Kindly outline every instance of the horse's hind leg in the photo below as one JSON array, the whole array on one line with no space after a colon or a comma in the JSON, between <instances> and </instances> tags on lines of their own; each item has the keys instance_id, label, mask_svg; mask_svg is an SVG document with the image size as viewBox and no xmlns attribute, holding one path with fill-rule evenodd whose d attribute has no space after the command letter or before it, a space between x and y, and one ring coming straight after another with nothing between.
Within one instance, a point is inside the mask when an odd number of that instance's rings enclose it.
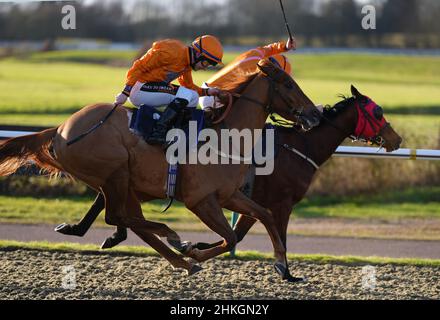
<instances>
[{"instance_id":1,"label":"horse's hind leg","mask_svg":"<svg viewBox=\"0 0 440 320\"><path fill-rule=\"evenodd\" d=\"M112 175L112 176L102 188L106 202L106 223L129 228L154 249L158 252L171 263L174 268L183 268L187 270L188 274L193 274L202 269L190 262L184 260L182 256L175 253L157 237L154 233L172 238L180 243L180 239L175 232L168 228L155 223L146 221L143 216L140 203L134 192L129 186L129 176L128 172L122 168Z\"/></svg>"},{"instance_id":2,"label":"horse's hind leg","mask_svg":"<svg viewBox=\"0 0 440 320\"><path fill-rule=\"evenodd\" d=\"M97 197L89 210L83 218L79 223L73 225L64 223L59 225L55 228L55 231L67 235L80 236L80 237L84 236L89 229L100 213L105 207L105 199L103 193L98 193ZM127 231L125 227L118 226L112 236L107 238L101 245L101 249L106 249L111 248L126 240L127 238Z\"/></svg>"},{"instance_id":3,"label":"horse's hind leg","mask_svg":"<svg viewBox=\"0 0 440 320\"><path fill-rule=\"evenodd\" d=\"M198 216L200 220L206 224L209 228L225 239L217 246L203 250L199 250L196 248L192 248L185 254L200 262L205 261L213 257L217 256L230 250L236 245L237 239L235 234L224 215L222 209L214 195L210 195L195 206L189 209Z\"/></svg>"},{"instance_id":4,"label":"horse's hind leg","mask_svg":"<svg viewBox=\"0 0 440 320\"><path fill-rule=\"evenodd\" d=\"M55 231L67 235L80 236L80 237L84 236L89 229L100 213L105 207L105 199L103 193L98 193L97 197L89 210L80 222L77 224L72 225L64 223L59 225L55 228Z\"/></svg>"},{"instance_id":5,"label":"horse's hind leg","mask_svg":"<svg viewBox=\"0 0 440 320\"><path fill-rule=\"evenodd\" d=\"M177 249L182 250L182 246L180 238L177 233L164 224L145 220L140 209L140 203L134 191L129 186L129 176L128 172L122 168L120 170L116 171L108 181L102 188L106 203L105 202L106 212L105 218L107 224L116 226L120 228L130 227L126 221L125 221L129 216L131 220L141 221L144 228L147 228L149 233L153 233L161 237L165 237L169 243ZM131 216L131 212L126 207L135 199L136 199L138 206L133 207L134 216Z\"/></svg>"},{"instance_id":6,"label":"horse's hind leg","mask_svg":"<svg viewBox=\"0 0 440 320\"><path fill-rule=\"evenodd\" d=\"M168 260L174 268L181 268L186 269L189 275L191 275L201 270L202 268L192 262L185 261L182 256L174 252L157 237L154 233L164 236L167 236L168 241L170 241L168 237L174 234L178 237L176 233L163 224L156 223L145 220L142 214L142 210L139 202L134 192L130 192L126 203L127 216L122 219L125 226L129 227L132 231L136 234L154 249L161 254L161 256ZM180 237L178 240L180 245Z\"/></svg>"}]
</instances>

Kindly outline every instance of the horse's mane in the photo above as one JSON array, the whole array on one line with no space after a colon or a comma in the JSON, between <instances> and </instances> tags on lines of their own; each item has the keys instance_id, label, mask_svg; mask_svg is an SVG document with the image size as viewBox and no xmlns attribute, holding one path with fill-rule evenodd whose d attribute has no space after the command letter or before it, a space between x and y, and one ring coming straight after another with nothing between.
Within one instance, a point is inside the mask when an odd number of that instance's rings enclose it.
<instances>
[{"instance_id":1,"label":"horse's mane","mask_svg":"<svg viewBox=\"0 0 440 320\"><path fill-rule=\"evenodd\" d=\"M251 73L241 72L237 72L237 74L234 80L230 82L223 85L222 85L221 89L227 91L235 93L242 93L252 81L259 73L259 71L258 71Z\"/></svg>"},{"instance_id":2,"label":"horse's mane","mask_svg":"<svg viewBox=\"0 0 440 320\"><path fill-rule=\"evenodd\" d=\"M334 118L346 110L346 108L356 99L353 97L347 97L341 94L337 96L343 99L343 100L339 102L332 107L331 106L327 106L324 108L323 115L328 118Z\"/></svg>"}]
</instances>

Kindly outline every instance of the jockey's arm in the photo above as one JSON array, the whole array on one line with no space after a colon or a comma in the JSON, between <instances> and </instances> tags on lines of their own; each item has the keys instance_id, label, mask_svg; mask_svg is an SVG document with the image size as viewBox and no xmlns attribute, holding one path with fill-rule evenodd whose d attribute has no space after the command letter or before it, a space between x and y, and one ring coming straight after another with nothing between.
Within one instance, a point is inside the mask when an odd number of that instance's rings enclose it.
<instances>
[{"instance_id":1,"label":"jockey's arm","mask_svg":"<svg viewBox=\"0 0 440 320\"><path fill-rule=\"evenodd\" d=\"M282 41L278 42L261 47L256 48L256 50L263 54L262 58L266 58L289 51L290 50L287 46L287 41Z\"/></svg>"},{"instance_id":2,"label":"jockey's arm","mask_svg":"<svg viewBox=\"0 0 440 320\"><path fill-rule=\"evenodd\" d=\"M143 74L148 73L155 69L158 69L171 63L169 57L169 53L165 51L150 50L142 57L134 62L133 65L127 73L126 82L126 86L132 87L136 82L139 77Z\"/></svg>"},{"instance_id":3,"label":"jockey's arm","mask_svg":"<svg viewBox=\"0 0 440 320\"><path fill-rule=\"evenodd\" d=\"M191 70L188 70L177 79L180 84L182 86L195 91L200 95L198 96L204 96L208 95L207 93L207 89L204 89L194 84L192 76Z\"/></svg>"}]
</instances>

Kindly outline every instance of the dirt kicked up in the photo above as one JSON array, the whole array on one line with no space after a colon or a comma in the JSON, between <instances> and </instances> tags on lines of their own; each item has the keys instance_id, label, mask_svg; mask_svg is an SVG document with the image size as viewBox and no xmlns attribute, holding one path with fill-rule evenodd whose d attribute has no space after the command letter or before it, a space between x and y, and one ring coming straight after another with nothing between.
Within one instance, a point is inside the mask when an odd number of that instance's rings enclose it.
<instances>
[{"instance_id":1,"label":"dirt kicked up","mask_svg":"<svg viewBox=\"0 0 440 320\"><path fill-rule=\"evenodd\" d=\"M2 249L0 251L0 299L440 299L440 267L425 267L406 265L378 265L365 268L365 265L323 264L311 262L291 262L290 266L293 276L307 276L309 282L301 284L291 284L281 281L275 273L271 261L252 260L216 259L203 264L203 270L189 278L184 271L174 270L164 259L154 256L144 256L124 254L107 254L36 250L26 249Z\"/></svg>"}]
</instances>

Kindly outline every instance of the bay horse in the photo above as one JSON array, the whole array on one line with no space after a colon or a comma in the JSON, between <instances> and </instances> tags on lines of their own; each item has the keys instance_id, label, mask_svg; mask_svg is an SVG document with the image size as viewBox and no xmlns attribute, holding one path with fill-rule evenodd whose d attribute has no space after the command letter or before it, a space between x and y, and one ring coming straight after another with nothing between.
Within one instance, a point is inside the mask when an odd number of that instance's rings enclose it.
<instances>
[{"instance_id":1,"label":"bay horse","mask_svg":"<svg viewBox=\"0 0 440 320\"><path fill-rule=\"evenodd\" d=\"M266 228L272 241L275 254L275 268L282 278L291 281L303 280L291 276L288 269L284 246L272 216L267 210L245 196L239 189L249 166L245 164L209 165L180 165L175 198L180 201L211 229L225 239L220 245L202 250L185 247L177 233L164 224L146 220L142 213L140 202L166 198L166 191L168 164L162 148L148 145L144 140L129 131L127 110L119 107L99 129L76 143L68 146L67 142L81 135L107 115L113 106L109 104L97 104L85 107L73 115L57 128L49 129L36 134L10 139L0 146L0 176L11 174L31 160L51 174L64 172L81 181L102 194L104 198L106 223L130 229L171 263L172 267L185 269L190 275L201 270L194 260L202 262L228 251L236 245L237 237L223 214L222 207L260 220ZM319 124L319 111L291 77L267 60L261 60L257 73L244 77L240 88L242 94L237 98L230 112L221 124L213 126L218 133L222 127L240 130L247 128L253 130L263 128L269 114L276 113L289 120L297 120L299 111L303 120L311 126ZM164 237L173 248L192 258L188 261L165 244L159 237Z\"/></svg>"},{"instance_id":2,"label":"bay horse","mask_svg":"<svg viewBox=\"0 0 440 320\"><path fill-rule=\"evenodd\" d=\"M318 170L333 154L341 143L348 137L357 140L362 140L380 144L389 152L399 149L402 139L394 130L383 116L383 110L375 103L352 86L351 90L353 96L338 103L333 107L324 110L320 125L305 133L293 128L275 126L275 132L278 150L273 173L266 176L255 176L252 194L252 200L264 207L269 209L273 217L284 246L287 250L287 228L293 207L303 199L312 182ZM104 207L103 197L100 193L92 206L80 223L76 225L68 225L62 233L72 235L83 236ZM234 230L238 243L242 240L257 220L250 216L240 215ZM103 244L103 248L110 248L125 240L127 236L127 232L125 228L119 226L112 237L107 238ZM220 245L221 241L211 244L199 243L192 246L201 250Z\"/></svg>"}]
</instances>

